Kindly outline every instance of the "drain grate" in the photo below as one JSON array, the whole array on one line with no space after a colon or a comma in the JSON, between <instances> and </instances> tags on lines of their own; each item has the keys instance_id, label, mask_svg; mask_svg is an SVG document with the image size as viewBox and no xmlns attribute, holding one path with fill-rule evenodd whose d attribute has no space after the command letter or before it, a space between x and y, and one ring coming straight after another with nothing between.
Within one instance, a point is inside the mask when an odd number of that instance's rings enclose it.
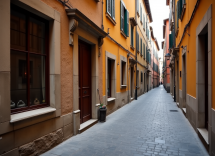
<instances>
[{"instance_id":1,"label":"drain grate","mask_svg":"<svg viewBox=\"0 0 215 156\"><path fill-rule=\"evenodd\" d=\"M170 112L178 112L178 110L170 110Z\"/></svg>"}]
</instances>

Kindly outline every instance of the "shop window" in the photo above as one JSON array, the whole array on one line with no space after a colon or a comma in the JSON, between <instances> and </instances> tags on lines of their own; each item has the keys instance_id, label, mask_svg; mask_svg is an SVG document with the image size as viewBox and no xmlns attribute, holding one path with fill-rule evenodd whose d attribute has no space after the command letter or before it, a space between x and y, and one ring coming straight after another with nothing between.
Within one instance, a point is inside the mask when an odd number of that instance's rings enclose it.
<instances>
[{"instance_id":1,"label":"shop window","mask_svg":"<svg viewBox=\"0 0 215 156\"><path fill-rule=\"evenodd\" d=\"M45 107L49 105L48 96L49 95L48 88L48 74L49 76L48 67L48 34L47 36L48 23L46 20L42 19L31 13L17 7L11 5L11 23L10 27L11 33L11 45L10 43L11 51L11 112L16 113L35 109Z\"/></svg>"}]
</instances>

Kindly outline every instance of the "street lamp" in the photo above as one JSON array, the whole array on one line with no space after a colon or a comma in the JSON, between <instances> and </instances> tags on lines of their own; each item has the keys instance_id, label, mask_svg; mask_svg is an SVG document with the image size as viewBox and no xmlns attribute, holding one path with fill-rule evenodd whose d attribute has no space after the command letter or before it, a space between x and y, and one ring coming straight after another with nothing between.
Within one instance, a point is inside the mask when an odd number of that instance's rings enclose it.
<instances>
[{"instance_id":1,"label":"street lamp","mask_svg":"<svg viewBox=\"0 0 215 156\"><path fill-rule=\"evenodd\" d=\"M170 60L171 55L169 54L171 53L167 53L165 56L166 59L169 60Z\"/></svg>"}]
</instances>

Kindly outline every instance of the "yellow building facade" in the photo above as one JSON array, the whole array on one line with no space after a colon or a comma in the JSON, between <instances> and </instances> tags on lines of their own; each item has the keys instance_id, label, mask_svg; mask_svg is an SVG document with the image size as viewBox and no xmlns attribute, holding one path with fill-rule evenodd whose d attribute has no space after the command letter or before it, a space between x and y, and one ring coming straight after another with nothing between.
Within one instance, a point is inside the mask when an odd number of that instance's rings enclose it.
<instances>
[{"instance_id":1,"label":"yellow building facade","mask_svg":"<svg viewBox=\"0 0 215 156\"><path fill-rule=\"evenodd\" d=\"M103 7L104 12L103 17L104 30L108 33L108 37L104 38L104 43L102 47L102 51L101 55L103 59L103 102L107 107L107 115L119 108L128 103L138 96L142 94L152 88L151 81L151 73L152 68L150 64L151 57L149 49L151 49L151 46L149 42L150 34L149 23L152 22L152 17L148 0L138 0L134 1L126 0L105 0Z\"/></svg>"},{"instance_id":2,"label":"yellow building facade","mask_svg":"<svg viewBox=\"0 0 215 156\"><path fill-rule=\"evenodd\" d=\"M172 42L170 47L172 56L171 62L172 68L176 73L173 75L174 81L170 82L177 87L175 92L176 100L193 127L202 139L206 147L209 151L210 155L215 155L215 127L212 125L215 125L215 98L214 94L215 88L213 82L215 82L215 73L213 69L215 65L214 61L212 61L215 57L213 53L215 49L215 44L212 43L215 39L215 30L214 32L215 21L212 16L215 15L215 0L175 0L171 1L167 0L167 5L170 5L170 22L171 38Z\"/></svg>"}]
</instances>

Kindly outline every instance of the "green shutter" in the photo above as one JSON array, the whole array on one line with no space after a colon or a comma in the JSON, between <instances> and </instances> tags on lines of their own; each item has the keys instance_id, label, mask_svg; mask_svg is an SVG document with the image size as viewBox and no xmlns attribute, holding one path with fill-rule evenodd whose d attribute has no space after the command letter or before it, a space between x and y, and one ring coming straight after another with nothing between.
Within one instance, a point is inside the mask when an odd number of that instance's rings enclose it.
<instances>
[{"instance_id":1,"label":"green shutter","mask_svg":"<svg viewBox=\"0 0 215 156\"><path fill-rule=\"evenodd\" d=\"M169 48L172 48L173 46L173 34L169 34Z\"/></svg>"},{"instance_id":2,"label":"green shutter","mask_svg":"<svg viewBox=\"0 0 215 156\"><path fill-rule=\"evenodd\" d=\"M111 17L111 0L106 0L106 11Z\"/></svg>"},{"instance_id":3,"label":"green shutter","mask_svg":"<svg viewBox=\"0 0 215 156\"><path fill-rule=\"evenodd\" d=\"M120 27L123 32L124 30L124 7L122 2L120 0L120 7L121 5L120 9L121 17L120 15L121 26L122 27Z\"/></svg>"},{"instance_id":4,"label":"green shutter","mask_svg":"<svg viewBox=\"0 0 215 156\"><path fill-rule=\"evenodd\" d=\"M143 58L145 58L145 44L143 42Z\"/></svg>"},{"instance_id":5,"label":"green shutter","mask_svg":"<svg viewBox=\"0 0 215 156\"><path fill-rule=\"evenodd\" d=\"M124 7L124 32L127 37L127 11Z\"/></svg>"},{"instance_id":6,"label":"green shutter","mask_svg":"<svg viewBox=\"0 0 215 156\"><path fill-rule=\"evenodd\" d=\"M143 27L145 30L145 15L143 13Z\"/></svg>"},{"instance_id":7,"label":"green shutter","mask_svg":"<svg viewBox=\"0 0 215 156\"><path fill-rule=\"evenodd\" d=\"M115 0L112 0L112 17L115 21Z\"/></svg>"},{"instance_id":8,"label":"green shutter","mask_svg":"<svg viewBox=\"0 0 215 156\"><path fill-rule=\"evenodd\" d=\"M126 17L127 20L126 21L127 29L126 34L127 32L127 37L129 37L129 14L128 10L126 10L127 14L127 19Z\"/></svg>"}]
</instances>

